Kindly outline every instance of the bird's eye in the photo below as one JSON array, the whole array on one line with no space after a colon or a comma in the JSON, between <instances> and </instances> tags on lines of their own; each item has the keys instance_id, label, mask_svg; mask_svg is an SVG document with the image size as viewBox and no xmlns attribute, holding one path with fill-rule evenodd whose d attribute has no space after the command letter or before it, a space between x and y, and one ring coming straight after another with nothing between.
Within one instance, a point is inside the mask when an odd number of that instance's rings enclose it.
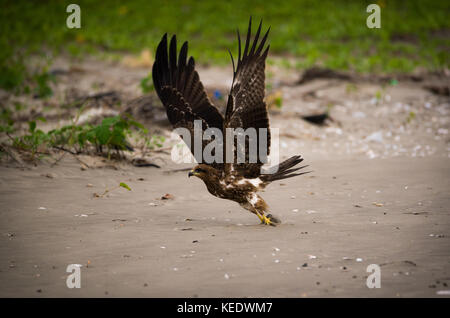
<instances>
[{"instance_id":1,"label":"bird's eye","mask_svg":"<svg viewBox=\"0 0 450 318\"><path fill-rule=\"evenodd\" d=\"M200 168L198 168L194 171L197 173L201 173L205 172L205 170Z\"/></svg>"}]
</instances>

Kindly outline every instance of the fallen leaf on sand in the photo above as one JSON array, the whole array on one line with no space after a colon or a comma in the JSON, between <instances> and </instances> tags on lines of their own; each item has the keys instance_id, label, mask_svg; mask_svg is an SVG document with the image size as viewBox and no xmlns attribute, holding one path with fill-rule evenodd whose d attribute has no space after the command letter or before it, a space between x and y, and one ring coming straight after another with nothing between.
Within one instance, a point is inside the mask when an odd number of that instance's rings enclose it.
<instances>
[{"instance_id":1,"label":"fallen leaf on sand","mask_svg":"<svg viewBox=\"0 0 450 318\"><path fill-rule=\"evenodd\" d=\"M163 200L175 199L174 198L174 196L168 193L167 193L160 198Z\"/></svg>"}]
</instances>

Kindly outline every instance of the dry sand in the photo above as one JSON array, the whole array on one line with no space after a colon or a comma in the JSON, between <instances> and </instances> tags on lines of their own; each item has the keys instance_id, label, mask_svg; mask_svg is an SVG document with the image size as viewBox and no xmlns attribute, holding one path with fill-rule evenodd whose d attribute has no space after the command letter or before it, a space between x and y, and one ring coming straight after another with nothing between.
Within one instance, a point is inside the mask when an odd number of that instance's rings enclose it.
<instances>
[{"instance_id":1,"label":"dry sand","mask_svg":"<svg viewBox=\"0 0 450 318\"><path fill-rule=\"evenodd\" d=\"M440 297L437 292L450 290L450 167L448 131L450 114L448 98L438 97L411 83L384 88L382 100L374 101L373 96L381 85L357 83L349 89L349 82L316 82L299 87L280 85L284 100L283 109L271 113L271 127L280 128L280 151L283 158L301 153L314 173L271 184L262 195L283 224L277 227L263 226L256 217L234 203L210 196L200 179L187 177L187 172L165 172L182 167L170 162L168 155L162 168L140 168L122 163L113 163L117 167L81 170L79 162L69 155L53 167L46 162L20 169L11 164L0 166L0 297L320 297ZM319 109L333 101L331 114L336 121L327 127L316 127L298 119L300 113ZM81 289L69 289L66 285L68 264L81 264ZM372 263L381 267L381 289L370 289L366 286L367 268ZM116 186L125 181L133 191L117 188L102 197L93 196ZM172 199L160 200L165 193L173 195ZM205 71L207 84L212 82ZM304 93L312 89L315 95Z\"/></svg>"}]
</instances>

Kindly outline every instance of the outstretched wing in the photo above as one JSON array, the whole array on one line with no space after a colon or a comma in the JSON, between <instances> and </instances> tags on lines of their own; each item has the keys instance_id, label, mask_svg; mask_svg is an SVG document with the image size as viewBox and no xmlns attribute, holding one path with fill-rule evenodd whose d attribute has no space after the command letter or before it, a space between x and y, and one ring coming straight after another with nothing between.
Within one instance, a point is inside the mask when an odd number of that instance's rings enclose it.
<instances>
[{"instance_id":1,"label":"outstretched wing","mask_svg":"<svg viewBox=\"0 0 450 318\"><path fill-rule=\"evenodd\" d=\"M152 71L153 80L155 89L165 108L170 122L174 128L187 128L190 132L191 138L190 149L194 157L194 120L201 120L202 126L202 136L204 130L208 128L217 128L222 130L223 126L223 117L210 101L199 78L199 76L195 68L194 58L191 56L187 62L188 43L186 41L182 46L177 60L177 46L175 34L170 41L170 46L168 52L167 34L165 34L162 39L157 48L155 60ZM206 144L211 141L204 140L202 146L202 152ZM202 158L195 158L198 161Z\"/></svg>"},{"instance_id":2,"label":"outstretched wing","mask_svg":"<svg viewBox=\"0 0 450 318\"><path fill-rule=\"evenodd\" d=\"M257 137L257 151L258 157L256 162L250 163L248 142L245 143L245 163L237 163L236 158L238 149L243 147L243 144L238 144L235 137L234 146L234 151L235 163L225 165L225 171L228 175L232 169L237 173L248 178L258 177L260 174L260 169L266 159L259 156L260 139L264 138L267 149L262 152L269 155L270 149L270 136L268 115L266 105L264 101L265 89L265 61L268 53L269 47L264 48L270 28L267 31L259 43L258 42L261 31L262 20L252 43L251 42L251 18L250 18L244 51L241 57L241 43L239 31L237 33L239 48L237 68L234 71L233 82L228 101L225 117L224 128L242 128L245 130L251 127L256 129ZM260 134L259 128L265 128L268 134Z\"/></svg>"}]
</instances>

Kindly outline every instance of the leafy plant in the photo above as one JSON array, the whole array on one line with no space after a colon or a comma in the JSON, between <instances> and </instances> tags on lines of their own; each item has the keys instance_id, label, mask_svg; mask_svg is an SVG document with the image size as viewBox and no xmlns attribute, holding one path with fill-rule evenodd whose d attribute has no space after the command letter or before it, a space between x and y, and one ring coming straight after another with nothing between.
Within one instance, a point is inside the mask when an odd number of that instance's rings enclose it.
<instances>
[{"instance_id":1,"label":"leafy plant","mask_svg":"<svg viewBox=\"0 0 450 318\"><path fill-rule=\"evenodd\" d=\"M7 108L3 108L0 114L0 133L4 132L5 133L13 133L14 131L14 121L11 116L12 114L11 110Z\"/></svg>"},{"instance_id":2,"label":"leafy plant","mask_svg":"<svg viewBox=\"0 0 450 318\"><path fill-rule=\"evenodd\" d=\"M48 73L46 69L45 68L42 72L38 73L33 76L33 80L36 84L36 86L34 90L35 95L41 98L44 98L49 97L53 95L53 91L50 86L49 83L51 82L55 82L55 78L52 74Z\"/></svg>"},{"instance_id":3,"label":"leafy plant","mask_svg":"<svg viewBox=\"0 0 450 318\"><path fill-rule=\"evenodd\" d=\"M36 129L37 126L36 121L33 120L28 123L29 126L28 133L20 137L13 137L13 146L18 149L28 151L31 153L31 159L34 159L40 147L45 147L46 143L50 140L50 136L46 133L39 129ZM46 120L40 117L39 120L44 121Z\"/></svg>"},{"instance_id":4,"label":"leafy plant","mask_svg":"<svg viewBox=\"0 0 450 318\"><path fill-rule=\"evenodd\" d=\"M164 142L165 142L165 137L163 136L158 135L154 135L148 140L147 145L149 149L153 149L162 147Z\"/></svg>"},{"instance_id":5,"label":"leafy plant","mask_svg":"<svg viewBox=\"0 0 450 318\"><path fill-rule=\"evenodd\" d=\"M83 126L71 125L65 126L60 129L53 130L48 133L52 136L52 146L61 146L65 145L72 146L77 146L79 152L85 150L91 146L95 147L96 151L101 154L106 147L108 158L112 150L119 151L128 150L132 149L127 140L127 136L131 134L131 128L136 128L139 130L145 130L142 124L135 121L130 117L125 117L116 116L103 119L100 125L95 126L89 125L81 125Z\"/></svg>"},{"instance_id":6,"label":"leafy plant","mask_svg":"<svg viewBox=\"0 0 450 318\"><path fill-rule=\"evenodd\" d=\"M87 124L81 125L77 125L76 120L71 124L57 129L53 129L46 133L42 130L37 128L37 120L45 122L44 118L40 117L28 123L28 129L26 133L20 136L10 136L15 131L14 126L14 122L11 118L11 111L5 108L0 114L0 133L5 133L12 141L12 146L18 150L30 153L32 160L36 158L36 154L43 155L43 154L50 155L50 149L54 148L66 151L73 154L84 153L93 153L104 155L110 158L112 150L118 154L122 151L133 150L127 139L136 131L139 137L145 141L145 146L151 149L162 146L162 142L164 142L164 137L160 136L147 137L148 131L143 125L131 118L131 116L126 117L116 116L103 119L100 125L93 125Z\"/></svg>"},{"instance_id":7,"label":"leafy plant","mask_svg":"<svg viewBox=\"0 0 450 318\"><path fill-rule=\"evenodd\" d=\"M140 82L140 86L143 93L146 94L151 92L154 91L154 87L153 82L151 75L146 76L148 77L143 78Z\"/></svg>"},{"instance_id":8,"label":"leafy plant","mask_svg":"<svg viewBox=\"0 0 450 318\"><path fill-rule=\"evenodd\" d=\"M283 101L282 96L276 96L275 100L274 101L275 106L280 109L282 108Z\"/></svg>"}]
</instances>

